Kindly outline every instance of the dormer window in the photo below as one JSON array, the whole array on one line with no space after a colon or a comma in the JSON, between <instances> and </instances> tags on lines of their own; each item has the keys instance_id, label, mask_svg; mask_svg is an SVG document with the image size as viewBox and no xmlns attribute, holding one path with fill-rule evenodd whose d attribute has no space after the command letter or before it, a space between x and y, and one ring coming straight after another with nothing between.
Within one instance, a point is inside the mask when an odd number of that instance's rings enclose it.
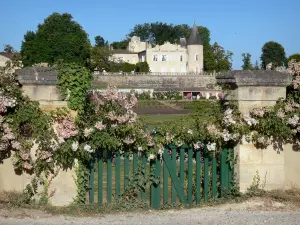
<instances>
[{"instance_id":1,"label":"dormer window","mask_svg":"<svg viewBox=\"0 0 300 225\"><path fill-rule=\"evenodd\" d=\"M157 55L153 55L153 61L157 61L158 58Z\"/></svg>"},{"instance_id":2,"label":"dormer window","mask_svg":"<svg viewBox=\"0 0 300 225\"><path fill-rule=\"evenodd\" d=\"M162 55L162 61L167 61L167 56L166 55Z\"/></svg>"},{"instance_id":3,"label":"dormer window","mask_svg":"<svg viewBox=\"0 0 300 225\"><path fill-rule=\"evenodd\" d=\"M198 61L198 55L196 55L195 58L196 61Z\"/></svg>"},{"instance_id":4,"label":"dormer window","mask_svg":"<svg viewBox=\"0 0 300 225\"><path fill-rule=\"evenodd\" d=\"M180 58L180 62L184 61L183 60L183 56L181 54Z\"/></svg>"}]
</instances>

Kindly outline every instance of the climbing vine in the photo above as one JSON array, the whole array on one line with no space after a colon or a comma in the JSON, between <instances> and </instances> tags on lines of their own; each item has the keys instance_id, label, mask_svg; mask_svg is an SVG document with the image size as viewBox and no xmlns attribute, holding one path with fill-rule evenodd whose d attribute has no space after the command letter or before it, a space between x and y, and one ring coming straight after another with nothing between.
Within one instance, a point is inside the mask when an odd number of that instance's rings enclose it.
<instances>
[{"instance_id":1,"label":"climbing vine","mask_svg":"<svg viewBox=\"0 0 300 225\"><path fill-rule=\"evenodd\" d=\"M68 100L68 107L73 110L79 111L84 109L84 106L88 90L91 86L91 82L92 76L88 69L75 63L59 63L56 67L58 78L57 86L61 93L61 95L64 99Z\"/></svg>"}]
</instances>

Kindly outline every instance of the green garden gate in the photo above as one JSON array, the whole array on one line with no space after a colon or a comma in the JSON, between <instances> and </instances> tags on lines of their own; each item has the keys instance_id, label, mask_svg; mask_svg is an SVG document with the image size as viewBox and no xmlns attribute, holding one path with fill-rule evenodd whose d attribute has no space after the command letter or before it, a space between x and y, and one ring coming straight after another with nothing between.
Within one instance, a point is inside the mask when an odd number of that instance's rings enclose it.
<instances>
[{"instance_id":1,"label":"green garden gate","mask_svg":"<svg viewBox=\"0 0 300 225\"><path fill-rule=\"evenodd\" d=\"M139 156L137 152L133 152L131 156L127 151L121 156L120 152L108 152L106 159L100 155L95 162L95 160L91 162L90 178L89 201L91 203L106 204L121 196L129 185L129 176L134 177L139 164L147 171L153 171L154 175L158 182L151 185L150 189L143 189L138 197L142 200L150 204L152 208L156 209L166 204L174 204L178 203L185 204L199 204L203 201L208 201L209 199L222 197L226 191L230 189L233 181L233 169L230 162L230 157L229 150L225 149L221 152L217 154L203 150L198 151L186 145L179 147L172 145L167 145L162 155L157 158L149 162L144 154ZM95 171L97 171L97 175L95 178ZM95 195L98 197L95 202Z\"/></svg>"}]
</instances>

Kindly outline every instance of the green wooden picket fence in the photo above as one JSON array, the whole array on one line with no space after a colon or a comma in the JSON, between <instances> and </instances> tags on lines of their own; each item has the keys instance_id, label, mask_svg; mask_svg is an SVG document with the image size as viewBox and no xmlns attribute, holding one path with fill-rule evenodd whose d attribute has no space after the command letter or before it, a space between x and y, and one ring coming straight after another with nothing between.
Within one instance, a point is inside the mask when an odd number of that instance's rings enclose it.
<instances>
[{"instance_id":1,"label":"green wooden picket fence","mask_svg":"<svg viewBox=\"0 0 300 225\"><path fill-rule=\"evenodd\" d=\"M156 209L165 204L173 204L177 203L188 204L199 204L203 201L207 201L212 198L217 198L222 197L227 190L231 188L233 176L233 171L228 160L228 149L225 149L220 153L216 155L210 154L206 151L197 151L187 146L179 148L172 145L166 147L161 157L149 162L146 157L135 152L130 157L127 151L121 157L120 152L115 152L113 158L113 152L108 152L106 159L99 156L91 163L90 177L89 202L92 203L105 204L110 203L121 195L125 191L129 184L129 177L134 175L139 163L149 172L151 168L159 182L151 185L149 189L142 190L138 197L142 200L150 204L152 208Z\"/></svg>"}]
</instances>

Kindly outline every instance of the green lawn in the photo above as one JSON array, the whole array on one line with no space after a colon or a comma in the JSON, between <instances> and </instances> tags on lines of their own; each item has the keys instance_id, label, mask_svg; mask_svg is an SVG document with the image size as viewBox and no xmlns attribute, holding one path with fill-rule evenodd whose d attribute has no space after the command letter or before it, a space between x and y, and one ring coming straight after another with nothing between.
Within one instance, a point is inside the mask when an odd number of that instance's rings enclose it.
<instances>
[{"instance_id":1,"label":"green lawn","mask_svg":"<svg viewBox=\"0 0 300 225\"><path fill-rule=\"evenodd\" d=\"M187 115L185 114L162 114L160 115L145 115L139 116L143 121L144 124L150 127L164 125L174 121L178 121L179 120L185 116Z\"/></svg>"}]
</instances>

